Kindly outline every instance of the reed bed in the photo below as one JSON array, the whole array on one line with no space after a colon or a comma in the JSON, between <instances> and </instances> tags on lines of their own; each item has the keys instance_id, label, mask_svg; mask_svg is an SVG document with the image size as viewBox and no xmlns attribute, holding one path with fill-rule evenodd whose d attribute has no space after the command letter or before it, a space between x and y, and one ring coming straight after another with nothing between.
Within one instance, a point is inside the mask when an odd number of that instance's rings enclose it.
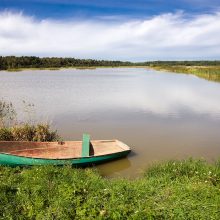
<instances>
[{"instance_id":1,"label":"reed bed","mask_svg":"<svg viewBox=\"0 0 220 220\"><path fill-rule=\"evenodd\" d=\"M166 71L178 73L192 74L197 76L208 80L220 82L220 66L180 66L176 65L172 66L166 65L162 65L160 66L150 66L154 69L162 71Z\"/></svg>"}]
</instances>

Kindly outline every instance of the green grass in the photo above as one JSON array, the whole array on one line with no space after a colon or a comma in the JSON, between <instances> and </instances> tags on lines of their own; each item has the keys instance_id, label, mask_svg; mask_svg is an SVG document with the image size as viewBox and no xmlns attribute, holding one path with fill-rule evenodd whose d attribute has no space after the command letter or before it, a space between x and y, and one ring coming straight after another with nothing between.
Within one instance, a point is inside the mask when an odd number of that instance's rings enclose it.
<instances>
[{"instance_id":1,"label":"green grass","mask_svg":"<svg viewBox=\"0 0 220 220\"><path fill-rule=\"evenodd\" d=\"M158 70L167 71L171 72L180 73L192 74L205 79L213 81L220 82L220 66L177 66L179 65L171 66L167 65L155 66L153 64L152 68Z\"/></svg>"},{"instance_id":2,"label":"green grass","mask_svg":"<svg viewBox=\"0 0 220 220\"><path fill-rule=\"evenodd\" d=\"M143 177L135 180L121 179L107 179L100 176L96 170L90 169L81 170L68 167L57 167L47 166L28 168L18 168L0 167L0 219L97 219L202 219L220 219L220 163L211 165L201 160L188 159L181 161L171 161L153 166L146 171Z\"/></svg>"}]
</instances>

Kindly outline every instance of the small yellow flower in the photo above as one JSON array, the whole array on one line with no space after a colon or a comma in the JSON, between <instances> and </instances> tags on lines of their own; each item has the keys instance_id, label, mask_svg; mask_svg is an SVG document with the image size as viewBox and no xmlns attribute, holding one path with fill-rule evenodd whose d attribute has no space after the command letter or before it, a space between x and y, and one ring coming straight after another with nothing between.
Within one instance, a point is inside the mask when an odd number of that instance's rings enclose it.
<instances>
[{"instance_id":1,"label":"small yellow flower","mask_svg":"<svg viewBox=\"0 0 220 220\"><path fill-rule=\"evenodd\" d=\"M100 213L101 217L102 216L106 214L106 210L101 210Z\"/></svg>"}]
</instances>

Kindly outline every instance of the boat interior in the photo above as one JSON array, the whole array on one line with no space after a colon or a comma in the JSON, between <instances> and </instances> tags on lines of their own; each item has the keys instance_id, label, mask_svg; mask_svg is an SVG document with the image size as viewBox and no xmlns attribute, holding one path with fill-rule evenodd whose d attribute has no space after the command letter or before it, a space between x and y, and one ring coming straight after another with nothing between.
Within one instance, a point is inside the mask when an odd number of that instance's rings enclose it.
<instances>
[{"instance_id":1,"label":"boat interior","mask_svg":"<svg viewBox=\"0 0 220 220\"><path fill-rule=\"evenodd\" d=\"M121 142L117 140L101 140L95 141L88 141L88 155L83 154L83 141L76 141L54 142L36 142L14 141L0 141L0 153L8 154L18 156L34 158L51 159L66 159L86 157L99 156L103 155L116 153L131 150L128 146Z\"/></svg>"}]
</instances>

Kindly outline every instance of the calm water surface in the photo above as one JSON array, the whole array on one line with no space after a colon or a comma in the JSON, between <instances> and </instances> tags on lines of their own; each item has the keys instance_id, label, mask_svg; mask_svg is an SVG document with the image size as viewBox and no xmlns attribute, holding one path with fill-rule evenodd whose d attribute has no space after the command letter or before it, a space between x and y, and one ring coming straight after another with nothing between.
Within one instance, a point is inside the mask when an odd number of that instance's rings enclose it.
<instances>
[{"instance_id":1,"label":"calm water surface","mask_svg":"<svg viewBox=\"0 0 220 220\"><path fill-rule=\"evenodd\" d=\"M139 176L141 172L153 162L170 159L183 158L191 156L205 159L212 161L220 157L220 83L211 82L190 75L167 73L144 69L126 68L81 70L68 69L55 71L42 71L0 72L0 97L13 102L18 112L23 112L26 108L22 100L35 104L34 108L21 117L31 117L38 121L51 121L54 126L65 140L80 140L83 132L89 132L93 139L119 139L132 147L132 152L127 158L97 166L103 175L134 177Z\"/></svg>"}]
</instances>

